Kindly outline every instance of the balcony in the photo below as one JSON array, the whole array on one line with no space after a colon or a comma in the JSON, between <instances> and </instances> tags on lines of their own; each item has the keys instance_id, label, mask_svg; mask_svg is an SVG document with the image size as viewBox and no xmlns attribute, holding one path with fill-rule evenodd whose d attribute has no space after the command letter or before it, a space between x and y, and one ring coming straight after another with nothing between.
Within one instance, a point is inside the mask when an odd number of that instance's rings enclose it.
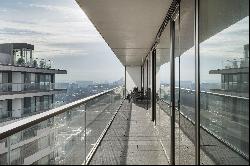
<instances>
[{"instance_id":1,"label":"balcony","mask_svg":"<svg viewBox=\"0 0 250 166\"><path fill-rule=\"evenodd\" d=\"M150 101L145 98L143 99L133 96L131 102L123 99L124 93L124 89L119 87L78 101L25 118L0 128L0 164L95 164L103 164L107 165L114 164L169 164L169 146L171 146L170 135L170 111L167 102L158 99L157 110L157 123L151 122L151 107ZM214 164L219 164L223 158L223 163L234 164L248 164L248 160L243 157L243 150L238 147L232 147L230 141L215 134L208 124L203 124L201 131L204 143L210 143L201 147L201 156L207 163ZM181 112L176 109L176 142L181 140L182 144L176 147L176 162L179 164L194 164L194 124L190 115L192 115L192 108L188 108L187 112ZM210 153L212 147L216 153ZM189 96L190 91L186 91ZM236 138L239 142L241 138ZM222 118L228 118L223 115ZM227 123L235 123L230 121ZM185 149L185 153L181 152Z\"/></svg>"},{"instance_id":2,"label":"balcony","mask_svg":"<svg viewBox=\"0 0 250 166\"><path fill-rule=\"evenodd\" d=\"M1 141L0 146L1 150L0 164L15 164L31 164L35 162L40 162L39 159L42 159L41 155L45 156L49 155L50 160L50 164L55 163L59 164L66 163L83 163L85 159L83 155L90 151L102 133L106 126L114 116L122 101L122 88L116 89L101 93L51 110L32 116L28 117L0 128L1 134ZM79 155L77 161L67 156L74 153ZM17 132L8 135L5 131L9 132L16 130ZM25 149L26 145L33 149ZM9 131L8 126L13 128ZM8 141L10 141L10 146L8 146ZM52 152L54 157L50 156ZM25 126L29 124L31 126Z\"/></svg>"},{"instance_id":3,"label":"balcony","mask_svg":"<svg viewBox=\"0 0 250 166\"><path fill-rule=\"evenodd\" d=\"M12 94L23 93L36 92L53 91L63 91L67 90L63 88L62 89L61 84L57 83L42 82L44 83L8 83L0 84L0 94L4 95L5 94Z\"/></svg>"},{"instance_id":4,"label":"balcony","mask_svg":"<svg viewBox=\"0 0 250 166\"><path fill-rule=\"evenodd\" d=\"M42 59L36 58L35 60L29 59L31 60L25 60L25 59L21 57L22 58L18 58L16 62L14 64L17 66L31 67L35 68L46 69L51 69L52 67L52 65L51 60Z\"/></svg>"},{"instance_id":5,"label":"balcony","mask_svg":"<svg viewBox=\"0 0 250 166\"><path fill-rule=\"evenodd\" d=\"M21 119L25 118L29 116L35 115L49 110L56 108L65 104L64 102L58 102L50 104L47 102L37 102L36 105L19 109L13 109L10 111L6 111L5 109L1 108L0 111L1 112L0 119L0 126L6 125L7 124L12 123ZM22 116L18 117L13 116L13 112L20 112Z\"/></svg>"}]
</instances>

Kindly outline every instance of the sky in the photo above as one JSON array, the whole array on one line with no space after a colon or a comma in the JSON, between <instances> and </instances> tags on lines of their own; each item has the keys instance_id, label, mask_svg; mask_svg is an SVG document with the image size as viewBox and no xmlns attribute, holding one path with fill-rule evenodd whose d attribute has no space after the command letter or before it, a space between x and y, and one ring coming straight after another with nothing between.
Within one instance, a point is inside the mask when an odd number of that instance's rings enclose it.
<instances>
[{"instance_id":1,"label":"sky","mask_svg":"<svg viewBox=\"0 0 250 166\"><path fill-rule=\"evenodd\" d=\"M111 82L120 79L124 74L124 68L108 46L85 14L74 0L7 0L1 1L0 10L0 39L1 43L29 43L35 45L35 57L49 59L52 61L52 66L57 69L66 69L69 73L66 75L57 75L55 79L59 82L73 82L77 80L110 81Z\"/></svg>"},{"instance_id":2,"label":"sky","mask_svg":"<svg viewBox=\"0 0 250 166\"><path fill-rule=\"evenodd\" d=\"M70 81L83 80L106 81L114 81L119 79L124 76L124 68L84 13L74 0L2 0L0 8L0 43L23 42L35 45L35 57L44 58L52 60L54 68L65 69L68 71L68 75L56 75L57 81ZM220 69L224 67L227 60L240 59L243 55L243 45L249 43L249 17L246 17L201 43L201 61L202 67L201 71L202 81L207 82L220 82L220 75L210 75L209 70ZM184 53L181 57L181 65L182 80L189 81L194 79L194 47ZM168 67L166 64L161 67L160 73L161 77L161 81L165 82L169 80L169 76L167 73Z\"/></svg>"}]
</instances>

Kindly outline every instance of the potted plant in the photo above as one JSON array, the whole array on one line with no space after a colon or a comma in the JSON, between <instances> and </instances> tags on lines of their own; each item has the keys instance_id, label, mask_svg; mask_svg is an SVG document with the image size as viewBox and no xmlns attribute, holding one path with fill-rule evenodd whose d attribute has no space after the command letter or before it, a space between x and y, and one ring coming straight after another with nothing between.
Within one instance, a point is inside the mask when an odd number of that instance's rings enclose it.
<instances>
[{"instance_id":1,"label":"potted plant","mask_svg":"<svg viewBox=\"0 0 250 166\"><path fill-rule=\"evenodd\" d=\"M22 57L18 59L17 62L18 65L24 65L25 63L25 61Z\"/></svg>"},{"instance_id":2,"label":"potted plant","mask_svg":"<svg viewBox=\"0 0 250 166\"><path fill-rule=\"evenodd\" d=\"M38 67L38 65L37 60L34 60L33 63L33 67L36 67L34 68Z\"/></svg>"},{"instance_id":3,"label":"potted plant","mask_svg":"<svg viewBox=\"0 0 250 166\"><path fill-rule=\"evenodd\" d=\"M40 68L45 68L45 63L43 58L41 61L40 59Z\"/></svg>"}]
</instances>

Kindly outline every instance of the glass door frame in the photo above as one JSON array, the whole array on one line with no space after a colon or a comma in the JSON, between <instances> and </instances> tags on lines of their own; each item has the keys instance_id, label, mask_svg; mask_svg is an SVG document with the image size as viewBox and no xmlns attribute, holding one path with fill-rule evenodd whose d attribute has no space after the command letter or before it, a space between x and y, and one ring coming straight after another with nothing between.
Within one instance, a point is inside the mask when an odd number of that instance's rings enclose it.
<instances>
[{"instance_id":1,"label":"glass door frame","mask_svg":"<svg viewBox=\"0 0 250 166\"><path fill-rule=\"evenodd\" d=\"M175 141L176 143L175 137L176 139L175 132L175 122L176 124L175 117L176 119L175 113L176 107L180 108L180 83L180 67L181 69L180 58L179 61L179 66L178 64L179 70L178 72L179 82L178 102L176 106L175 82L176 81L175 74L176 74L175 67L175 53L176 33L179 33L180 36L180 31L176 32L176 25L177 23L180 29L180 8L181 2L179 2L179 5L173 15L170 21L170 45L171 43L170 52L170 105L171 119L171 123L170 144L170 163L171 165L175 165L175 148L176 150ZM194 16L195 22L194 20L195 26L194 24L195 30L194 35L195 57L195 164L198 165L200 164L200 57L199 52L200 54L199 45L199 0L195 0L195 7ZM180 48L180 44L179 42L179 46Z\"/></svg>"}]
</instances>

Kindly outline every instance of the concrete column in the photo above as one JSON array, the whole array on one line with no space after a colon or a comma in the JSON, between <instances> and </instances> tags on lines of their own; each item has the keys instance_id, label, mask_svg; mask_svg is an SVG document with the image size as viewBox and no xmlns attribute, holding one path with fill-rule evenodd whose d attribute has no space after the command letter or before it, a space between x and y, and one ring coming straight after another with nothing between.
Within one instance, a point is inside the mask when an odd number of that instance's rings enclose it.
<instances>
[{"instance_id":1,"label":"concrete column","mask_svg":"<svg viewBox=\"0 0 250 166\"><path fill-rule=\"evenodd\" d=\"M4 101L0 101L0 109L1 115L7 115L8 113L8 104L7 100L2 100Z\"/></svg>"},{"instance_id":2,"label":"concrete column","mask_svg":"<svg viewBox=\"0 0 250 166\"><path fill-rule=\"evenodd\" d=\"M35 73L31 73L31 77L30 75L31 79L30 77L31 80L30 81L32 85L31 86L32 89L36 89L35 78Z\"/></svg>"},{"instance_id":3,"label":"concrete column","mask_svg":"<svg viewBox=\"0 0 250 166\"><path fill-rule=\"evenodd\" d=\"M35 73L31 73L31 83L35 83Z\"/></svg>"},{"instance_id":4,"label":"concrete column","mask_svg":"<svg viewBox=\"0 0 250 166\"><path fill-rule=\"evenodd\" d=\"M2 83L2 72L0 72L0 85ZM1 87L2 86L0 86L0 87Z\"/></svg>"},{"instance_id":5,"label":"concrete column","mask_svg":"<svg viewBox=\"0 0 250 166\"><path fill-rule=\"evenodd\" d=\"M138 87L138 90L141 90L141 66L127 66L126 71L126 88L130 93L131 89L132 91L134 87Z\"/></svg>"},{"instance_id":6,"label":"concrete column","mask_svg":"<svg viewBox=\"0 0 250 166\"><path fill-rule=\"evenodd\" d=\"M143 72L144 76L144 81L143 79L144 83L143 82L144 85L144 92L148 91L147 90L147 61L145 61L144 66L144 74Z\"/></svg>"},{"instance_id":7,"label":"concrete column","mask_svg":"<svg viewBox=\"0 0 250 166\"><path fill-rule=\"evenodd\" d=\"M22 105L22 99L20 98L16 98L18 99L13 99L12 102L12 117L21 117L22 113L22 110L23 106L22 108L23 103Z\"/></svg>"}]
</instances>

